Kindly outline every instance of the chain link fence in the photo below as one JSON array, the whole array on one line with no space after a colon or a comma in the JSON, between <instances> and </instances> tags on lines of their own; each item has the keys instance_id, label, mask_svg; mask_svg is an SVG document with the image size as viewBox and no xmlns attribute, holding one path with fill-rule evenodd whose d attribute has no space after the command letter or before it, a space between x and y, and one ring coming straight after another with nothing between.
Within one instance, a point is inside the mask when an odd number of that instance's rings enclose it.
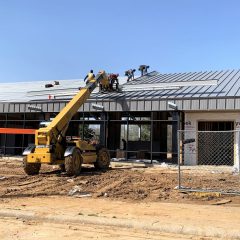
<instances>
[{"instance_id":1,"label":"chain link fence","mask_svg":"<svg viewBox=\"0 0 240 240\"><path fill-rule=\"evenodd\" d=\"M240 131L198 131L180 130L178 133L178 165L179 189L183 189L187 191L218 191L224 193L240 194L240 178L239 169L240 159L239 155Z\"/></svg>"}]
</instances>

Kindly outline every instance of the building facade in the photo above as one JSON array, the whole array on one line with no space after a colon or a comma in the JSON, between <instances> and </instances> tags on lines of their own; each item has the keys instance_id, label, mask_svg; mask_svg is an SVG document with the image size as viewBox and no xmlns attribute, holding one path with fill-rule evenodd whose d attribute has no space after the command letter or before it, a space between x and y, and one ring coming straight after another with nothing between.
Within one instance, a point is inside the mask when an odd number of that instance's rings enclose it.
<instances>
[{"instance_id":1,"label":"building facade","mask_svg":"<svg viewBox=\"0 0 240 240\"><path fill-rule=\"evenodd\" d=\"M227 131L239 129L240 107L240 70L229 70L227 71L214 71L183 73L163 74L154 71L122 85L122 91L102 94L96 91L92 94L90 99L81 107L70 122L67 136L80 136L85 139L89 128L93 130L98 140L109 148L112 157L116 157L118 149L125 149L127 159L133 159L144 158L152 160L165 161L176 163L178 155L178 130L190 130L187 137L197 139L191 145L191 149L199 150L197 131ZM9 84L0 85L3 93L0 97L0 128L12 128L35 129L39 127L40 122L48 120L56 115L67 103L78 90L79 85L83 84L81 80L70 80L68 81L59 81L61 84L51 89L44 88L44 84L39 82L17 89ZM20 154L26 146L34 141L34 135L18 134L5 134L3 131L0 135L0 147L3 154ZM228 165L238 164L238 138L234 135L233 158ZM184 157L184 164L189 165L201 164L196 153L194 157ZM103 111L96 110L92 107L92 103L103 106ZM176 108L172 110L170 102L175 104ZM38 107L37 111L31 107ZM185 151L189 148L186 144Z\"/></svg>"}]
</instances>

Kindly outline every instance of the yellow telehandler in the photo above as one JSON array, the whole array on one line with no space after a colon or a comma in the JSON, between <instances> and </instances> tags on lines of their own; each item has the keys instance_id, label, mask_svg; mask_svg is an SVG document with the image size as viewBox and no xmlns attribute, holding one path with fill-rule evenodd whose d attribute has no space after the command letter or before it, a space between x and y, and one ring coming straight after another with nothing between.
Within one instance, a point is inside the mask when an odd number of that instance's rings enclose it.
<instances>
[{"instance_id":1,"label":"yellow telehandler","mask_svg":"<svg viewBox=\"0 0 240 240\"><path fill-rule=\"evenodd\" d=\"M100 169L108 169L110 162L110 157L109 152L106 148L99 145L95 146L81 139L75 140L67 140L65 135L70 121L73 116L89 97L91 93L99 83L107 80L108 76L105 71L100 71L95 77L93 76L89 78L85 87L81 88L77 94L73 98L59 113L48 126L40 128L35 132L35 145L29 146L23 151L23 163L24 171L29 175L34 175L39 173L42 164L46 164L59 165L65 168L66 173L70 176L77 175L80 173L82 164L94 164L95 168Z\"/></svg>"}]
</instances>

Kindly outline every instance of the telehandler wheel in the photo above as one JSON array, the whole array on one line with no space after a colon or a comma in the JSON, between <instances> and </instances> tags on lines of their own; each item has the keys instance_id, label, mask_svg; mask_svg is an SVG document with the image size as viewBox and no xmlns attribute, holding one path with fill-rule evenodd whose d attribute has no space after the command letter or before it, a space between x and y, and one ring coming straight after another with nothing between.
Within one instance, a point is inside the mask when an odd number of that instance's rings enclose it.
<instances>
[{"instance_id":1,"label":"telehandler wheel","mask_svg":"<svg viewBox=\"0 0 240 240\"><path fill-rule=\"evenodd\" d=\"M61 164L59 165L61 172L66 172L65 165L66 164Z\"/></svg>"},{"instance_id":2,"label":"telehandler wheel","mask_svg":"<svg viewBox=\"0 0 240 240\"><path fill-rule=\"evenodd\" d=\"M72 155L65 157L65 168L67 175L72 176L76 176L80 174L82 163L83 162L80 150L76 148L73 152Z\"/></svg>"},{"instance_id":3,"label":"telehandler wheel","mask_svg":"<svg viewBox=\"0 0 240 240\"><path fill-rule=\"evenodd\" d=\"M27 160L27 156L24 156L23 161L23 167L26 174L31 175L35 175L39 174L40 168L41 168L41 164L39 163L28 163Z\"/></svg>"},{"instance_id":4,"label":"telehandler wheel","mask_svg":"<svg viewBox=\"0 0 240 240\"><path fill-rule=\"evenodd\" d=\"M110 156L109 152L106 148L103 148L99 149L99 150L97 154L97 159L95 163L94 164L95 168L100 170L105 169L107 169L109 167L110 163Z\"/></svg>"}]
</instances>

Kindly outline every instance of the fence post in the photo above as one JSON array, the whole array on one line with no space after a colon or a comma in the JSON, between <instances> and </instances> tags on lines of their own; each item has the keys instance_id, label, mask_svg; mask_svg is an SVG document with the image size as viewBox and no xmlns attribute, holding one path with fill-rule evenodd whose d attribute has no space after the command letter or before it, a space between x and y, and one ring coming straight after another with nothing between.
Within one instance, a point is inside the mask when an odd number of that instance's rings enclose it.
<instances>
[{"instance_id":1,"label":"fence post","mask_svg":"<svg viewBox=\"0 0 240 240\"><path fill-rule=\"evenodd\" d=\"M178 189L181 189L181 170L180 163L181 165L180 158L180 133L181 135L180 130L178 130L177 133L177 143L178 159Z\"/></svg>"},{"instance_id":2,"label":"fence post","mask_svg":"<svg viewBox=\"0 0 240 240\"><path fill-rule=\"evenodd\" d=\"M237 146L238 152L237 156L238 164L238 172L240 175L240 138L239 133L240 133L238 130L237 132L237 136L238 134L237 139Z\"/></svg>"}]
</instances>

